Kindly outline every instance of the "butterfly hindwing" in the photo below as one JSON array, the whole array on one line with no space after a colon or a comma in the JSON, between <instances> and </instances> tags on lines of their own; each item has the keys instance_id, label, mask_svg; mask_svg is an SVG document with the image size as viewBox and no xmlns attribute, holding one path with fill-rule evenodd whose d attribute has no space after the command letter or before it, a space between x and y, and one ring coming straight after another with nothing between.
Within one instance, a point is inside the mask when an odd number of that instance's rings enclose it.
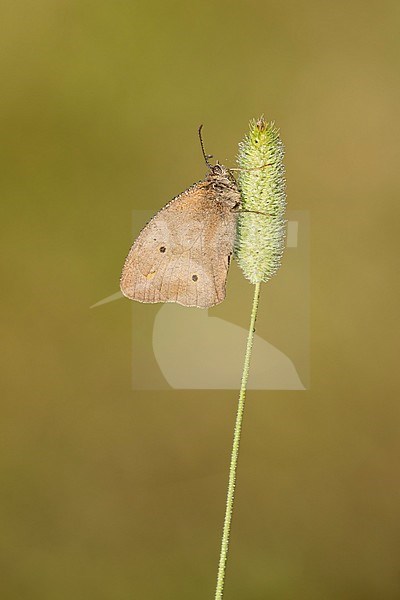
<instances>
[{"instance_id":1,"label":"butterfly hindwing","mask_svg":"<svg viewBox=\"0 0 400 600\"><path fill-rule=\"evenodd\" d=\"M121 278L121 291L129 298L143 302L177 302L185 306L209 307L222 302L225 296L225 286L230 256L232 254L236 227L236 213L227 205L211 194L205 181L193 186L173 200L157 213L143 229L134 243L125 262Z\"/></svg>"}]
</instances>

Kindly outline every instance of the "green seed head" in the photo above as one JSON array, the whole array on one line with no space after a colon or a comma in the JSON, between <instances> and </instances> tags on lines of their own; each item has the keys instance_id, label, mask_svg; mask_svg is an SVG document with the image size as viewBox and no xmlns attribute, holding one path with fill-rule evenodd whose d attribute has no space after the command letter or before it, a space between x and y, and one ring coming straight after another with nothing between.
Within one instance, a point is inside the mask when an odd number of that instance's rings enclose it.
<instances>
[{"instance_id":1,"label":"green seed head","mask_svg":"<svg viewBox=\"0 0 400 600\"><path fill-rule=\"evenodd\" d=\"M238 181L242 197L242 211L239 215L237 237L235 247L235 256L245 276L252 283L266 282L275 274L280 265L284 247L286 222L284 216L286 205L284 170L283 162L284 148L278 132L273 123L267 123L262 116L258 121L251 121L249 133L239 145L238 165L241 170Z\"/></svg>"}]
</instances>

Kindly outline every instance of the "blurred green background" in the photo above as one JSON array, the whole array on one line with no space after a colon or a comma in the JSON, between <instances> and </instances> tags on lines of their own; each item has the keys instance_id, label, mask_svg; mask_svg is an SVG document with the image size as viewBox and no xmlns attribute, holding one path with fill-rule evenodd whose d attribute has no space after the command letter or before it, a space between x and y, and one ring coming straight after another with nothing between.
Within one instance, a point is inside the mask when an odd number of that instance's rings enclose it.
<instances>
[{"instance_id":1,"label":"blurred green background","mask_svg":"<svg viewBox=\"0 0 400 600\"><path fill-rule=\"evenodd\" d=\"M399 3L394 1L227 2L39 1L2 2L0 17L2 244L1 503L1 597L10 600L213 598L224 506L227 473L237 394L227 392L138 392L131 389L131 304L124 299L90 311L88 306L117 291L120 270L131 241L131 209L157 208L205 174L195 129L203 122L207 150L231 166L250 118L263 114L279 126L286 146L288 208L311 212L311 390L304 392L253 392L248 395L225 599L391 600L400 597L399 555L400 545L398 307L395 265L398 261ZM268 312L268 293L265 289L260 318Z\"/></svg>"}]
</instances>

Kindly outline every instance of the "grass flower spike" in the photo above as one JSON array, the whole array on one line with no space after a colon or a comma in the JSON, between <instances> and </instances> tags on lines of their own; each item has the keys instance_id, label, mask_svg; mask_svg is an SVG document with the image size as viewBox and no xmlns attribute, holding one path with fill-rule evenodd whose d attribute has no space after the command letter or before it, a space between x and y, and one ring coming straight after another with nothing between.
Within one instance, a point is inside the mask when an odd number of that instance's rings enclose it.
<instances>
[{"instance_id":1,"label":"grass flower spike","mask_svg":"<svg viewBox=\"0 0 400 600\"><path fill-rule=\"evenodd\" d=\"M268 124L262 116L258 121L251 121L249 133L239 145L238 163L240 170L238 181L242 196L242 212L239 216L235 255L245 277L253 284L268 281L279 268L284 247L284 238L286 223L284 216L286 204L283 158L284 148L274 123Z\"/></svg>"}]
</instances>

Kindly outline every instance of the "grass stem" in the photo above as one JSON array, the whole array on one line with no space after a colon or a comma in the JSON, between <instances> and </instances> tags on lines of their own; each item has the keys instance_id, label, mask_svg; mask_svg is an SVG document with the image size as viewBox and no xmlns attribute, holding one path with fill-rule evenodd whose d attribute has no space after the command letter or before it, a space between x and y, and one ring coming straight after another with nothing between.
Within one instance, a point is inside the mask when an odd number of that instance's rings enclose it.
<instances>
[{"instance_id":1,"label":"grass stem","mask_svg":"<svg viewBox=\"0 0 400 600\"><path fill-rule=\"evenodd\" d=\"M240 441L244 409L251 354L253 344L260 292L261 283L256 283L255 285L252 309L246 349L241 385L236 418L230 464L227 497L222 538L215 596L215 600L222 600L229 546L229 539L233 509Z\"/></svg>"}]
</instances>

